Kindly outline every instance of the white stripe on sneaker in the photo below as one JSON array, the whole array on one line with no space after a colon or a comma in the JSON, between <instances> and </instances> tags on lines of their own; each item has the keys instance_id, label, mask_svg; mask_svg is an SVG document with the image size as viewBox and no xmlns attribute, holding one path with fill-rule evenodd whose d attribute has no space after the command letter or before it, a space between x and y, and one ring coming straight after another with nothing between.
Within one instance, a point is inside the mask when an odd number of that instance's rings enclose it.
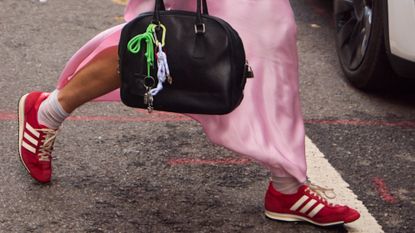
<instances>
[{"instance_id":1,"label":"white stripe on sneaker","mask_svg":"<svg viewBox=\"0 0 415 233\"><path fill-rule=\"evenodd\" d=\"M30 124L26 122L25 126L27 130L31 133L36 137L38 138L40 137L40 133L33 128Z\"/></svg>"},{"instance_id":2,"label":"white stripe on sneaker","mask_svg":"<svg viewBox=\"0 0 415 233\"><path fill-rule=\"evenodd\" d=\"M309 197L305 195L304 195L289 209L292 211L296 211L305 201L309 199Z\"/></svg>"},{"instance_id":3,"label":"white stripe on sneaker","mask_svg":"<svg viewBox=\"0 0 415 233\"><path fill-rule=\"evenodd\" d=\"M319 213L322 208L324 208L324 205L320 203L321 204L319 204L307 215L311 218L312 218L317 214Z\"/></svg>"},{"instance_id":4,"label":"white stripe on sneaker","mask_svg":"<svg viewBox=\"0 0 415 233\"><path fill-rule=\"evenodd\" d=\"M31 152L35 154L36 153L36 149L30 145L28 144L24 141L22 143L22 147L23 147Z\"/></svg>"},{"instance_id":5,"label":"white stripe on sneaker","mask_svg":"<svg viewBox=\"0 0 415 233\"><path fill-rule=\"evenodd\" d=\"M304 213L308 211L317 201L313 199L311 199L300 211L300 213Z\"/></svg>"},{"instance_id":6,"label":"white stripe on sneaker","mask_svg":"<svg viewBox=\"0 0 415 233\"><path fill-rule=\"evenodd\" d=\"M38 141L31 136L25 132L24 134L24 138L30 142L35 146L39 145L38 144Z\"/></svg>"}]
</instances>

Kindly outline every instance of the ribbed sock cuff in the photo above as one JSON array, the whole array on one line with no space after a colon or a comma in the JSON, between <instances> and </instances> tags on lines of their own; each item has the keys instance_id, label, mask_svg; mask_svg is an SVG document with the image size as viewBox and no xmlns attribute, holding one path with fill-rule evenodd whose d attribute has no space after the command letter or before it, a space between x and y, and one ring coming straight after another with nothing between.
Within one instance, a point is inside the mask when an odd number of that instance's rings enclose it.
<instances>
[{"instance_id":1,"label":"ribbed sock cuff","mask_svg":"<svg viewBox=\"0 0 415 233\"><path fill-rule=\"evenodd\" d=\"M41 125L45 125L49 128L55 129L59 128L62 123L70 114L65 111L61 105L58 100L58 95L59 91L58 90L54 90L44 102L40 105L38 113L38 120Z\"/></svg>"}]
</instances>

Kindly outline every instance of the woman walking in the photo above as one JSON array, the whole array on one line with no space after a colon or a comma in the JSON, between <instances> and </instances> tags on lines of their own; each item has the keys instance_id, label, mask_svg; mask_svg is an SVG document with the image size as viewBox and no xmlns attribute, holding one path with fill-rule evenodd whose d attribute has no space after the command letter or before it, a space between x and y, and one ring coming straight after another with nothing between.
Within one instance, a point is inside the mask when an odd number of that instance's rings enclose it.
<instances>
[{"instance_id":1,"label":"woman walking","mask_svg":"<svg viewBox=\"0 0 415 233\"><path fill-rule=\"evenodd\" d=\"M251 158L270 170L272 177L265 198L265 215L272 219L286 221L307 221L315 225L326 226L347 223L357 220L360 216L357 211L346 206L330 204L320 193L320 188L306 182L305 135L299 97L298 66L296 39L296 26L289 0L238 0L237 4L232 0L224 0L218 1L208 0L210 14L226 20L239 32L245 46L247 57L255 73L255 78L248 80L245 88L243 101L234 111L226 115L189 115L194 119L200 122L206 134L211 141L244 156ZM51 155L57 130L65 119L78 107L91 100L119 101L120 79L117 72L118 58L117 52L121 29L125 24L121 24L99 34L83 46L69 61L60 76L57 88L52 93L32 92L23 96L19 103L19 153L24 166L34 179L43 183L50 182L52 172ZM142 12L153 11L155 0L130 0L124 12L127 23ZM196 10L195 0L165 0L166 9Z\"/></svg>"}]
</instances>

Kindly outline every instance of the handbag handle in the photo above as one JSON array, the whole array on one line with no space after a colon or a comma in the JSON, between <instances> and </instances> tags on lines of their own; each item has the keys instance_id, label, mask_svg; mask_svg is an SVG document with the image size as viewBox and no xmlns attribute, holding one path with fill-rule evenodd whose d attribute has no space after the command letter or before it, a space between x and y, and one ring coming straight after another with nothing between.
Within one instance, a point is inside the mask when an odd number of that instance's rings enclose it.
<instances>
[{"instance_id":1,"label":"handbag handle","mask_svg":"<svg viewBox=\"0 0 415 233\"><path fill-rule=\"evenodd\" d=\"M203 14L205 15L209 15L207 1L205 0L202 1L203 7ZM164 11L166 10L164 2L164 0L160 0L162 1L155 1L157 2L155 3L160 5L158 6L160 11Z\"/></svg>"},{"instance_id":2,"label":"handbag handle","mask_svg":"<svg viewBox=\"0 0 415 233\"><path fill-rule=\"evenodd\" d=\"M208 15L208 8L207 1L205 0L197 0L196 20L194 28L195 28L195 33L198 34L204 34L205 32L205 25L202 20L202 3L203 5L203 13L204 15ZM158 24L160 23L160 11L164 11L165 7L164 0L156 0L155 8L153 16L153 23Z\"/></svg>"},{"instance_id":3,"label":"handbag handle","mask_svg":"<svg viewBox=\"0 0 415 233\"><path fill-rule=\"evenodd\" d=\"M166 10L165 6L164 1L159 1L159 3L157 3L157 0L156 3L157 4L159 4L158 8L159 6L159 10L164 11Z\"/></svg>"}]
</instances>

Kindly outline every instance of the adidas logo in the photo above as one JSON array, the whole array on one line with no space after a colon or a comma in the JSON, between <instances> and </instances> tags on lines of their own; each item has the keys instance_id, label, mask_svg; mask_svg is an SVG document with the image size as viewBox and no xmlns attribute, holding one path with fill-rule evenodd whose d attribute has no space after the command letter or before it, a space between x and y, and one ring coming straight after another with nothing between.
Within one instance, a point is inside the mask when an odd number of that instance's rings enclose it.
<instances>
[{"instance_id":1,"label":"adidas logo","mask_svg":"<svg viewBox=\"0 0 415 233\"><path fill-rule=\"evenodd\" d=\"M24 130L23 138L27 140L22 140L22 147L33 153L36 153L36 147L37 147L39 142L38 142L40 135L40 133L35 130L30 124L26 123L24 128L28 130L26 131L27 130ZM28 131L31 133L29 135L27 132Z\"/></svg>"},{"instance_id":2,"label":"adidas logo","mask_svg":"<svg viewBox=\"0 0 415 233\"><path fill-rule=\"evenodd\" d=\"M303 214L305 214L307 211L309 217L312 218L320 212L324 207L324 205L320 203L318 205L314 205L318 202L317 201L305 195L304 195L289 209L292 211L297 211L302 205L303 207L298 211Z\"/></svg>"}]
</instances>

